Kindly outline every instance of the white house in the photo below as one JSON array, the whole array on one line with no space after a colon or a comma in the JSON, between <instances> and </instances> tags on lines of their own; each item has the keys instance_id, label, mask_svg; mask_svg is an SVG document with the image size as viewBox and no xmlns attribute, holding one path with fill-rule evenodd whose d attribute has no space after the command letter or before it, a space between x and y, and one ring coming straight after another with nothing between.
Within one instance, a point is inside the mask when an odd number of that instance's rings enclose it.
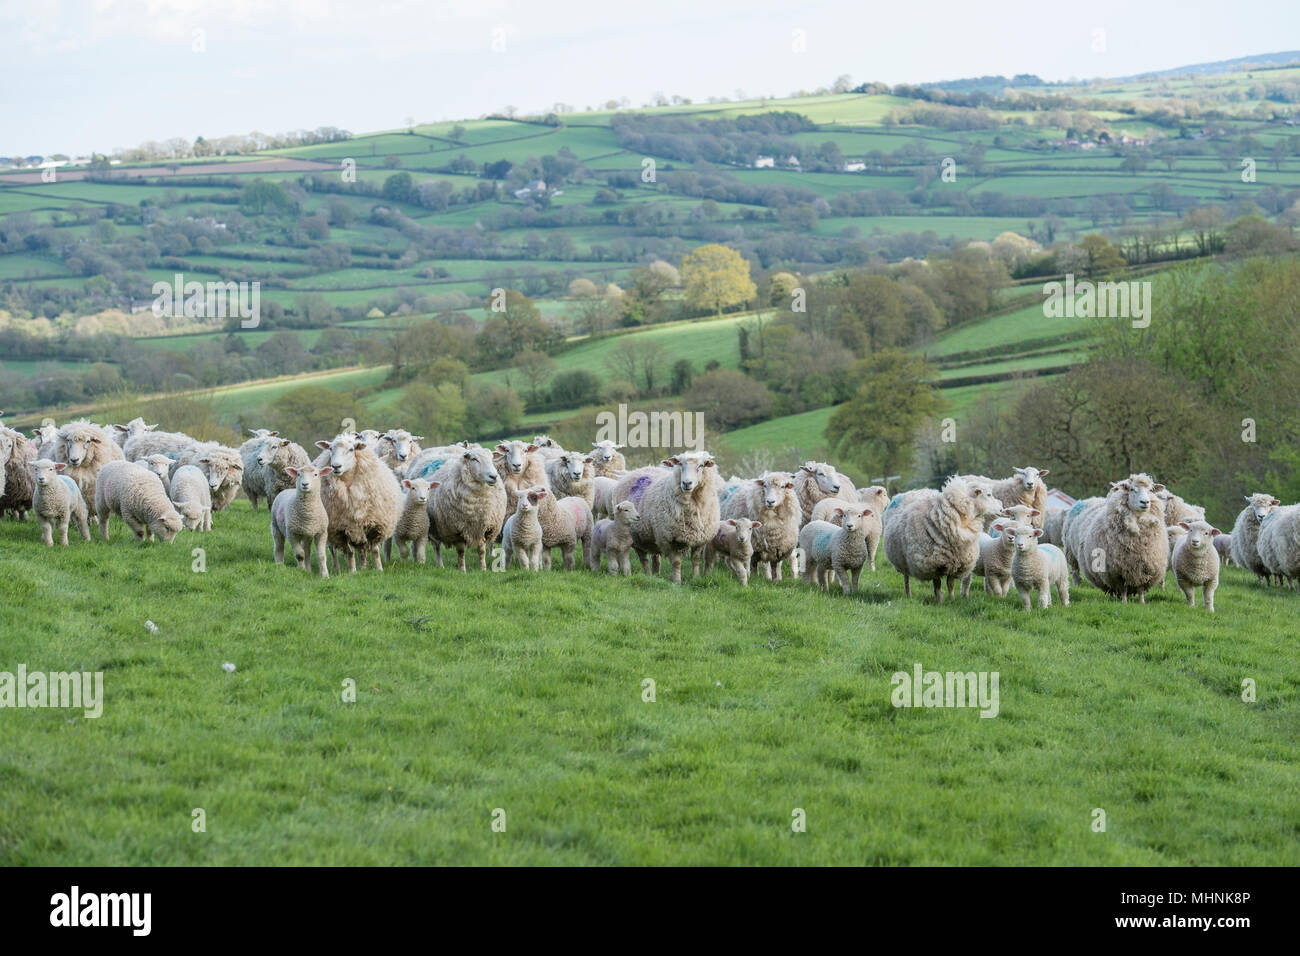
<instances>
[{"instance_id":1,"label":"white house","mask_svg":"<svg viewBox=\"0 0 1300 956\"><path fill-rule=\"evenodd\" d=\"M843 172L858 172L865 171L866 167L865 162L859 161L853 161L851 162L846 162L843 167Z\"/></svg>"},{"instance_id":2,"label":"white house","mask_svg":"<svg viewBox=\"0 0 1300 956\"><path fill-rule=\"evenodd\" d=\"M754 168L774 168L775 162L774 157L768 156L758 156L753 164Z\"/></svg>"}]
</instances>

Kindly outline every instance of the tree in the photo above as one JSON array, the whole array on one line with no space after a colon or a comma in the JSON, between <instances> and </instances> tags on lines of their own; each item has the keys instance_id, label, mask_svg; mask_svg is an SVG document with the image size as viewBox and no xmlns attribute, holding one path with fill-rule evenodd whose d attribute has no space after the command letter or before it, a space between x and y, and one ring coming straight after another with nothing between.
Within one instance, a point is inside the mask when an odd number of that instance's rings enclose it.
<instances>
[{"instance_id":1,"label":"tree","mask_svg":"<svg viewBox=\"0 0 1300 956\"><path fill-rule=\"evenodd\" d=\"M401 408L418 434L425 436L425 444L430 446L452 444L465 436L467 417L466 403L459 386L451 382L445 382L435 385L417 381L408 386L402 393Z\"/></svg>"},{"instance_id":2,"label":"tree","mask_svg":"<svg viewBox=\"0 0 1300 956\"><path fill-rule=\"evenodd\" d=\"M698 248L684 257L680 271L687 303L695 307L712 310L720 317L724 308L740 304L754 298L757 291L749 273L749 263L737 252L723 245L709 244Z\"/></svg>"},{"instance_id":3,"label":"tree","mask_svg":"<svg viewBox=\"0 0 1300 956\"><path fill-rule=\"evenodd\" d=\"M1089 277L1104 276L1109 275L1125 267L1126 262L1114 246L1102 236L1094 234L1085 236L1079 243L1087 259L1086 271Z\"/></svg>"},{"instance_id":4,"label":"tree","mask_svg":"<svg viewBox=\"0 0 1300 956\"><path fill-rule=\"evenodd\" d=\"M772 395L763 384L736 370L720 368L700 375L684 394L683 400L688 413L703 412L706 427L712 430L723 431L764 420L771 415Z\"/></svg>"},{"instance_id":5,"label":"tree","mask_svg":"<svg viewBox=\"0 0 1300 956\"><path fill-rule=\"evenodd\" d=\"M669 356L663 345L655 341L637 341L633 336L620 342L606 356L605 363L615 377L635 383L642 387L642 395L653 395L660 380L663 366Z\"/></svg>"},{"instance_id":6,"label":"tree","mask_svg":"<svg viewBox=\"0 0 1300 956\"><path fill-rule=\"evenodd\" d=\"M382 194L386 199L403 202L413 202L417 197L411 174L404 171L393 174L385 179L382 189Z\"/></svg>"},{"instance_id":7,"label":"tree","mask_svg":"<svg viewBox=\"0 0 1300 956\"><path fill-rule=\"evenodd\" d=\"M530 400L535 404L539 403L541 387L551 378L555 371L556 363L548 354L532 349L528 349L518 353L511 365L520 372L530 387Z\"/></svg>"},{"instance_id":8,"label":"tree","mask_svg":"<svg viewBox=\"0 0 1300 956\"><path fill-rule=\"evenodd\" d=\"M360 410L354 398L347 393L320 386L307 385L288 391L271 403L269 418L275 421L280 434L308 448L317 439L329 439L338 433L340 423L344 418L359 416Z\"/></svg>"},{"instance_id":9,"label":"tree","mask_svg":"<svg viewBox=\"0 0 1300 956\"><path fill-rule=\"evenodd\" d=\"M829 420L824 433L834 453L867 470L898 472L911 461L913 444L918 431L925 421L934 417L941 407L941 400L933 383L938 379L937 370L922 359L898 349L883 349L856 365L855 372L865 383L853 398L838 407Z\"/></svg>"}]
</instances>

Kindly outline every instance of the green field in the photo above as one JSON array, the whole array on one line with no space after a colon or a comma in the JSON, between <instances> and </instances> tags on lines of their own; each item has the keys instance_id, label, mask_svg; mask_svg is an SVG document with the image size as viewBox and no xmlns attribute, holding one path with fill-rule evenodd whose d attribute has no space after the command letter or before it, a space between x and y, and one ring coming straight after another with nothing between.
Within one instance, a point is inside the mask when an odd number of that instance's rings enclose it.
<instances>
[{"instance_id":1,"label":"green field","mask_svg":"<svg viewBox=\"0 0 1300 956\"><path fill-rule=\"evenodd\" d=\"M902 595L901 578L884 563L852 598L757 580L745 591L719 565L708 578L680 586L639 573L622 581L584 571L461 573L407 563L324 581L273 563L265 516L238 500L206 536L183 532L174 544L141 546L112 518L110 541L45 550L34 522L0 521L0 618L10 670L103 672L103 716L62 709L8 710L0 767L0 865L586 864L1297 865L1295 808L1300 797L1300 682L1291 653L1296 595L1258 588L1230 568L1212 616L1186 607L1171 585L1144 605L1114 603L1086 585L1074 588L1071 606L1024 613L1016 600L973 595L944 605ZM998 716L983 720L974 709L895 709L890 676L924 670L999 673ZM1256 682L1258 702L1242 702L1242 679ZM1106 832L1092 832L1096 808L1106 811ZM791 832L796 808L806 815L806 833ZM491 829L496 810L505 811L506 832ZM205 833L192 829L196 808L205 814ZM201 546L207 570L191 570Z\"/></svg>"}]
</instances>

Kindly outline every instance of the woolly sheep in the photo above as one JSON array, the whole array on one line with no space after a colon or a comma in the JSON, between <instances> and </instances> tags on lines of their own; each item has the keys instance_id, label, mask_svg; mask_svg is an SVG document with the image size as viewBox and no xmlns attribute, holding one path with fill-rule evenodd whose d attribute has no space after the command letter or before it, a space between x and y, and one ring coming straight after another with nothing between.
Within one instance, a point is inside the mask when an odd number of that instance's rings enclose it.
<instances>
[{"instance_id":1,"label":"woolly sheep","mask_svg":"<svg viewBox=\"0 0 1300 956\"><path fill-rule=\"evenodd\" d=\"M222 511L228 506L240 489L242 480L243 463L238 450L212 441L197 444L181 452L176 460L176 467L187 465L196 466L208 477L214 511ZM306 463L304 453L302 464Z\"/></svg>"},{"instance_id":2,"label":"woolly sheep","mask_svg":"<svg viewBox=\"0 0 1300 956\"><path fill-rule=\"evenodd\" d=\"M502 480L507 496L507 514L513 514L516 509L520 490L547 483L546 460L539 454L535 445L515 440L499 442L494 448L493 462Z\"/></svg>"},{"instance_id":3,"label":"woolly sheep","mask_svg":"<svg viewBox=\"0 0 1300 956\"><path fill-rule=\"evenodd\" d=\"M19 432L0 426L0 516L8 513L20 520L25 520L28 512L32 510L35 487L35 477L31 467L40 457L51 458L49 454L39 455L34 441L30 441Z\"/></svg>"},{"instance_id":4,"label":"woolly sheep","mask_svg":"<svg viewBox=\"0 0 1300 956\"><path fill-rule=\"evenodd\" d=\"M1021 524L1011 519L1002 519L994 522L990 529L998 532L997 536L981 533L979 537L979 555L972 574L983 578L985 592L1000 597L1007 595L1012 581L1011 568L1015 547L1013 533Z\"/></svg>"},{"instance_id":5,"label":"woolly sheep","mask_svg":"<svg viewBox=\"0 0 1300 956\"><path fill-rule=\"evenodd\" d=\"M1221 533L1213 538L1212 543L1219 555L1223 565L1228 566L1235 564L1231 556L1231 551L1232 537L1230 533Z\"/></svg>"},{"instance_id":6,"label":"woolly sheep","mask_svg":"<svg viewBox=\"0 0 1300 956\"><path fill-rule=\"evenodd\" d=\"M594 502L594 460L592 456L577 452L566 451L554 458L545 461L545 470L548 484L556 498L560 499L571 496L582 497L590 509Z\"/></svg>"},{"instance_id":7,"label":"woolly sheep","mask_svg":"<svg viewBox=\"0 0 1300 956\"><path fill-rule=\"evenodd\" d=\"M1261 524L1273 510L1281 505L1281 501L1264 492L1246 496L1247 506L1237 516L1231 534L1231 551L1233 562L1240 567L1255 573L1258 583L1269 585L1268 570L1257 548L1258 538Z\"/></svg>"},{"instance_id":8,"label":"woolly sheep","mask_svg":"<svg viewBox=\"0 0 1300 956\"><path fill-rule=\"evenodd\" d=\"M168 485L168 493L173 505L181 516L185 527L192 531L211 531L212 501L210 487L207 476L195 466L186 465L177 468Z\"/></svg>"},{"instance_id":9,"label":"woolly sheep","mask_svg":"<svg viewBox=\"0 0 1300 956\"><path fill-rule=\"evenodd\" d=\"M533 440L532 444L536 446L538 451L544 459L551 459L556 458L565 453L565 449L547 435L537 435Z\"/></svg>"},{"instance_id":10,"label":"woolly sheep","mask_svg":"<svg viewBox=\"0 0 1300 956\"><path fill-rule=\"evenodd\" d=\"M328 519L328 540L331 550L341 549L348 555L350 572L355 572L358 552L369 557L377 571L382 571L381 546L394 533L402 506L401 488L391 470L378 461L364 441L355 435L341 433L331 441L317 441L316 446L324 451L314 463L319 470L328 464L332 469L320 486L320 493Z\"/></svg>"},{"instance_id":11,"label":"woolly sheep","mask_svg":"<svg viewBox=\"0 0 1300 956\"><path fill-rule=\"evenodd\" d=\"M747 519L733 519L720 520L717 532L705 547L704 568L706 574L710 571L715 560L721 557L735 574L743 587L747 587L750 574L753 552L752 533L762 527L760 522Z\"/></svg>"},{"instance_id":12,"label":"woolly sheep","mask_svg":"<svg viewBox=\"0 0 1300 956\"><path fill-rule=\"evenodd\" d=\"M1294 504L1273 509L1260 525L1257 546L1258 553L1267 571L1273 575L1277 583L1290 588L1294 579L1300 585L1300 505Z\"/></svg>"},{"instance_id":13,"label":"woolly sheep","mask_svg":"<svg viewBox=\"0 0 1300 956\"><path fill-rule=\"evenodd\" d=\"M762 522L752 535L754 570L761 568L767 579L782 580L782 561L791 560L793 574L797 576L798 570L794 565L793 552L798 545L802 513L795 489L795 477L790 472L765 472L762 477L733 484L730 480L720 494L720 519L746 518Z\"/></svg>"},{"instance_id":14,"label":"woolly sheep","mask_svg":"<svg viewBox=\"0 0 1300 956\"><path fill-rule=\"evenodd\" d=\"M882 538L887 559L904 576L905 594L910 597L911 578L933 582L936 601L942 602L941 580L946 577L948 594L951 600L955 581L962 581L962 597L968 596L971 575L978 557L978 540L989 499L979 487L971 487L955 475L947 481L942 490L921 489L891 501L890 510L895 514L885 525Z\"/></svg>"},{"instance_id":15,"label":"woolly sheep","mask_svg":"<svg viewBox=\"0 0 1300 956\"><path fill-rule=\"evenodd\" d=\"M78 420L62 426L56 436L52 460L65 462L68 466L64 473L76 482L89 509L94 506L96 479L99 470L108 462L124 460L124 452L112 441L107 438L99 427L85 420ZM141 440L155 432L140 436ZM95 508L96 520L99 511Z\"/></svg>"},{"instance_id":16,"label":"woolly sheep","mask_svg":"<svg viewBox=\"0 0 1300 956\"><path fill-rule=\"evenodd\" d=\"M1166 573L1161 579L1160 585L1161 589L1165 589L1168 572L1173 569L1173 556L1176 546L1182 537L1187 534L1187 530L1180 525L1168 526L1167 524L1166 530L1168 545L1168 554L1169 562L1167 566Z\"/></svg>"},{"instance_id":17,"label":"woolly sheep","mask_svg":"<svg viewBox=\"0 0 1300 956\"><path fill-rule=\"evenodd\" d=\"M604 476L597 474L593 480L593 516L599 519L612 517L614 507L613 494L618 482L617 478Z\"/></svg>"},{"instance_id":18,"label":"woolly sheep","mask_svg":"<svg viewBox=\"0 0 1300 956\"><path fill-rule=\"evenodd\" d=\"M159 477L166 489L168 485L170 473L175 462L168 455L154 454L139 459L136 463L140 464Z\"/></svg>"},{"instance_id":19,"label":"woolly sheep","mask_svg":"<svg viewBox=\"0 0 1300 956\"><path fill-rule=\"evenodd\" d=\"M620 478L614 493L615 501L633 500L642 519L634 529L634 544L644 568L647 555L666 557L672 565L674 584L681 584L681 564L684 556L691 555L694 574L698 576L703 550L717 532L720 516L718 488L719 480L714 460L708 451L685 452L665 460L661 469L639 469Z\"/></svg>"},{"instance_id":20,"label":"woolly sheep","mask_svg":"<svg viewBox=\"0 0 1300 956\"><path fill-rule=\"evenodd\" d=\"M845 595L857 591L859 576L868 555L865 520L872 515L872 508L854 504L846 509L836 508L841 521L839 526L824 521L812 520L799 532L798 545L804 556L805 564L804 581L828 590L830 582L829 572L833 571Z\"/></svg>"},{"instance_id":21,"label":"woolly sheep","mask_svg":"<svg viewBox=\"0 0 1300 956\"><path fill-rule=\"evenodd\" d=\"M626 470L626 457L617 449L625 447L607 439L592 443L592 457L594 461L595 475L608 478L618 478L618 473Z\"/></svg>"},{"instance_id":22,"label":"woolly sheep","mask_svg":"<svg viewBox=\"0 0 1300 956\"><path fill-rule=\"evenodd\" d=\"M1062 531L1064 518L1068 509L1060 508L1049 509L1044 517L1043 524L1044 533L1043 542L1063 547Z\"/></svg>"},{"instance_id":23,"label":"woolly sheep","mask_svg":"<svg viewBox=\"0 0 1300 956\"><path fill-rule=\"evenodd\" d=\"M276 435L271 435L263 439L251 457L241 453L244 469L241 478L241 486L256 511L258 499L265 498L269 505L282 491L295 485L295 481L288 471L291 467L300 470L312 462L306 451L299 445Z\"/></svg>"},{"instance_id":24,"label":"woolly sheep","mask_svg":"<svg viewBox=\"0 0 1300 956\"><path fill-rule=\"evenodd\" d=\"M539 505L550 494L544 486L538 485L523 490L518 494L515 512L508 517L502 532L505 562L508 568L512 555L525 570L538 571L542 567L543 531L539 518Z\"/></svg>"},{"instance_id":25,"label":"woolly sheep","mask_svg":"<svg viewBox=\"0 0 1300 956\"><path fill-rule=\"evenodd\" d=\"M592 555L592 536L595 523L585 499L575 496L557 497L554 489L550 489L550 494L541 497L538 503L538 518L542 531L542 565L547 570L551 569L552 548L560 547L565 570L574 570L576 563L575 555L577 544L581 542L583 549L583 559L590 567Z\"/></svg>"},{"instance_id":26,"label":"woolly sheep","mask_svg":"<svg viewBox=\"0 0 1300 956\"><path fill-rule=\"evenodd\" d=\"M1077 501L1064 515L1061 527L1062 549L1066 556L1067 565L1071 572L1073 585L1082 584L1079 569L1079 553L1083 540L1083 535L1091 519L1093 510L1101 507L1105 501L1105 497L1095 496Z\"/></svg>"},{"instance_id":27,"label":"woolly sheep","mask_svg":"<svg viewBox=\"0 0 1300 956\"><path fill-rule=\"evenodd\" d=\"M632 528L641 520L635 505L632 501L623 501L613 508L613 517L598 521L593 529L591 555L589 565L592 571L599 571L601 555L606 555L608 573L617 576L621 570L624 576L630 575L630 556L632 545Z\"/></svg>"},{"instance_id":28,"label":"woolly sheep","mask_svg":"<svg viewBox=\"0 0 1300 956\"><path fill-rule=\"evenodd\" d=\"M158 424L148 425L143 418L137 417L125 425L117 424L112 425L112 436L115 442L120 448L124 447L127 441L132 438L158 428Z\"/></svg>"},{"instance_id":29,"label":"woolly sheep","mask_svg":"<svg viewBox=\"0 0 1300 956\"><path fill-rule=\"evenodd\" d=\"M401 512L393 535L384 542L384 560L390 562L393 545L395 544L400 558L408 558L406 545L410 545L411 556L419 564L425 564L429 533L428 500L431 492L439 483L418 479L402 479L401 484L404 490Z\"/></svg>"},{"instance_id":30,"label":"woolly sheep","mask_svg":"<svg viewBox=\"0 0 1300 956\"><path fill-rule=\"evenodd\" d=\"M1184 522L1205 521L1205 511L1203 507L1190 504L1167 488L1160 495L1163 508L1166 527L1178 527Z\"/></svg>"},{"instance_id":31,"label":"woolly sheep","mask_svg":"<svg viewBox=\"0 0 1300 956\"><path fill-rule=\"evenodd\" d=\"M314 546L319 577L329 578L327 547L329 521L321 492L323 480L334 472L331 466L315 467L309 464L300 468L289 466L290 475L295 481L294 487L280 491L269 505L275 562L280 565L284 559L285 542L288 542L298 567L311 573L311 550Z\"/></svg>"},{"instance_id":32,"label":"woolly sheep","mask_svg":"<svg viewBox=\"0 0 1300 956\"><path fill-rule=\"evenodd\" d=\"M437 471L454 458L458 458L469 447L467 442L462 444L425 448L416 453L407 464L405 478L422 478L428 480L433 478Z\"/></svg>"},{"instance_id":33,"label":"woolly sheep","mask_svg":"<svg viewBox=\"0 0 1300 956\"><path fill-rule=\"evenodd\" d=\"M1024 524L1034 527L1032 519L1040 516L1038 509L1022 504L1013 504L1008 506L1003 506L990 516L985 516L988 523L988 532L990 536L996 538L1001 533L994 528L994 524L1004 519L1013 524Z\"/></svg>"},{"instance_id":34,"label":"woolly sheep","mask_svg":"<svg viewBox=\"0 0 1300 956\"><path fill-rule=\"evenodd\" d=\"M42 457L48 457L52 452L58 432L58 426L51 424L45 424L32 430L31 434L36 450L42 453Z\"/></svg>"},{"instance_id":35,"label":"woolly sheep","mask_svg":"<svg viewBox=\"0 0 1300 956\"><path fill-rule=\"evenodd\" d=\"M871 510L871 514L864 519L864 523L868 552L868 565L871 572L876 570L876 556L883 531L883 516L892 501L884 486L873 486L869 488L859 489L857 503L867 505ZM826 521L839 526L839 519L834 516L836 509L843 509L855 503L838 498L828 498L820 501L814 506L811 519Z\"/></svg>"},{"instance_id":36,"label":"woolly sheep","mask_svg":"<svg viewBox=\"0 0 1300 956\"><path fill-rule=\"evenodd\" d=\"M1083 575L1095 586L1126 603L1129 595L1135 593L1144 604L1146 592L1164 578L1169 560L1168 541L1161 502L1157 495L1164 487L1145 474L1134 474L1114 484L1102 504L1089 511L1076 558Z\"/></svg>"},{"instance_id":37,"label":"woolly sheep","mask_svg":"<svg viewBox=\"0 0 1300 956\"><path fill-rule=\"evenodd\" d=\"M438 566L442 567L441 546L454 547L457 552L459 570L466 571L465 551L470 548L479 550L481 570L486 570L488 551L503 527L506 517L506 493L490 454L480 447L453 446L457 450L433 473L432 480L440 483L429 497L430 539L434 545ZM409 477L418 477L414 461L407 471Z\"/></svg>"},{"instance_id":38,"label":"woolly sheep","mask_svg":"<svg viewBox=\"0 0 1300 956\"><path fill-rule=\"evenodd\" d=\"M278 436L278 432L266 429L248 429L251 437L243 442L238 449L243 469L241 480L241 486L255 511L258 509L258 501L262 498L267 498L268 509L275 496L267 496L258 485L259 477L254 474L257 458L263 444L267 439Z\"/></svg>"},{"instance_id":39,"label":"woolly sheep","mask_svg":"<svg viewBox=\"0 0 1300 956\"><path fill-rule=\"evenodd\" d=\"M848 479L837 471L830 465L823 462L805 461L795 473L796 494L801 508L801 524L812 519L812 510L816 503L824 498L837 497L850 501L856 498L856 490Z\"/></svg>"},{"instance_id":40,"label":"woolly sheep","mask_svg":"<svg viewBox=\"0 0 1300 956\"><path fill-rule=\"evenodd\" d=\"M1203 520L1190 521L1184 521L1180 525L1184 532L1175 549L1172 562L1176 583L1186 598L1188 606L1195 606L1195 587L1203 587L1203 605L1209 613L1214 613L1214 595L1219 582L1220 562L1219 551L1211 544L1221 532Z\"/></svg>"},{"instance_id":41,"label":"woolly sheep","mask_svg":"<svg viewBox=\"0 0 1300 956\"><path fill-rule=\"evenodd\" d=\"M183 525L183 520L170 501L159 477L140 464L115 459L104 464L98 471L95 486L95 509L102 539L108 541L108 519L111 514L117 514L131 529L138 540L147 542L155 537L170 544Z\"/></svg>"},{"instance_id":42,"label":"woolly sheep","mask_svg":"<svg viewBox=\"0 0 1300 956\"><path fill-rule=\"evenodd\" d=\"M180 455L199 444L197 440L187 434L178 432L143 431L125 440L121 451L125 460L133 462L152 454Z\"/></svg>"},{"instance_id":43,"label":"woolly sheep","mask_svg":"<svg viewBox=\"0 0 1300 956\"><path fill-rule=\"evenodd\" d=\"M976 475L960 476L967 484L979 487L988 495L1002 502L1003 506L1024 505L1036 510L1038 514L1032 520L1031 525L1036 528L1042 528L1045 513L1047 488L1042 479L1049 474L1049 470L1041 470L1032 467L1014 468L1011 476L1004 479L994 479Z\"/></svg>"},{"instance_id":44,"label":"woolly sheep","mask_svg":"<svg viewBox=\"0 0 1300 956\"><path fill-rule=\"evenodd\" d=\"M68 546L68 526L74 521L84 540L89 541L88 514L84 500L75 482L58 473L66 469L67 464L43 458L33 462L34 490L33 509L41 527L43 543L48 546L53 546L53 530L57 525L61 546Z\"/></svg>"},{"instance_id":45,"label":"woolly sheep","mask_svg":"<svg viewBox=\"0 0 1300 956\"><path fill-rule=\"evenodd\" d=\"M394 428L380 435L375 446L376 456L392 470L399 478L403 477L408 463L421 449L420 444L423 440L423 436L413 436L410 432L400 428Z\"/></svg>"},{"instance_id":46,"label":"woolly sheep","mask_svg":"<svg viewBox=\"0 0 1300 956\"><path fill-rule=\"evenodd\" d=\"M1042 529L1022 524L1006 532L1007 537L1014 535L1014 554L1011 567L1012 579L1021 597L1023 608L1027 611L1031 609L1032 591L1037 590L1039 608L1048 608L1051 603L1051 590L1054 585L1062 606L1069 606L1069 584L1066 560L1063 551L1055 545L1038 542L1044 533Z\"/></svg>"}]
</instances>

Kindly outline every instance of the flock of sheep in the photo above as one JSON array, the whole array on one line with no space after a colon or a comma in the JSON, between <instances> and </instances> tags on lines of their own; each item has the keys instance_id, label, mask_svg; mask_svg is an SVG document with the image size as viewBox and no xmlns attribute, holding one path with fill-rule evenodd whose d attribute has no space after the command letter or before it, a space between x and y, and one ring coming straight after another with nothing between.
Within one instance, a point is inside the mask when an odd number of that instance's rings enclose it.
<instances>
[{"instance_id":1,"label":"flock of sheep","mask_svg":"<svg viewBox=\"0 0 1300 956\"><path fill-rule=\"evenodd\" d=\"M1026 610L1037 590L1039 607L1049 607L1053 588L1064 606L1081 578L1122 601L1164 584L1169 570L1191 606L1199 586L1206 609L1213 612L1221 558L1253 571L1265 583L1300 583L1300 505L1285 506L1267 494L1250 495L1229 536L1207 524L1204 512L1140 473L1114 483L1107 494L1048 513L1043 470L1018 467L1008 479L955 475L940 489L916 489L891 497L881 485L858 489L830 464L808 461L792 472L771 471L755 478L722 478L707 451L685 451L654 466L631 469L613 441L593 442L590 451L567 451L545 436L486 447L469 442L426 449L405 429L346 431L317 444L317 457L273 431L258 428L238 450L135 420L107 427L82 420L36 429L30 438L0 424L0 514L36 515L45 545L67 544L70 525L89 541L92 519L105 540L114 513L142 540L172 540L182 528L204 532L242 489L255 510L267 501L275 561L284 562L286 545L300 568L310 570L314 551L318 573L370 564L380 571L393 553L424 563L429 545L440 568L443 548L454 549L462 572L470 550L486 571L489 552L500 541L506 561L534 571L549 568L556 547L567 570L581 558L591 570L630 575L633 551L645 572L658 573L665 558L679 584L685 559L697 575L721 559L745 586L752 572L780 581L786 563L810 585L855 592L864 567L874 573L879 545L911 594L911 581L932 582L936 599L968 593L973 576L983 577L985 592L1004 597L1014 585Z\"/></svg>"}]
</instances>

